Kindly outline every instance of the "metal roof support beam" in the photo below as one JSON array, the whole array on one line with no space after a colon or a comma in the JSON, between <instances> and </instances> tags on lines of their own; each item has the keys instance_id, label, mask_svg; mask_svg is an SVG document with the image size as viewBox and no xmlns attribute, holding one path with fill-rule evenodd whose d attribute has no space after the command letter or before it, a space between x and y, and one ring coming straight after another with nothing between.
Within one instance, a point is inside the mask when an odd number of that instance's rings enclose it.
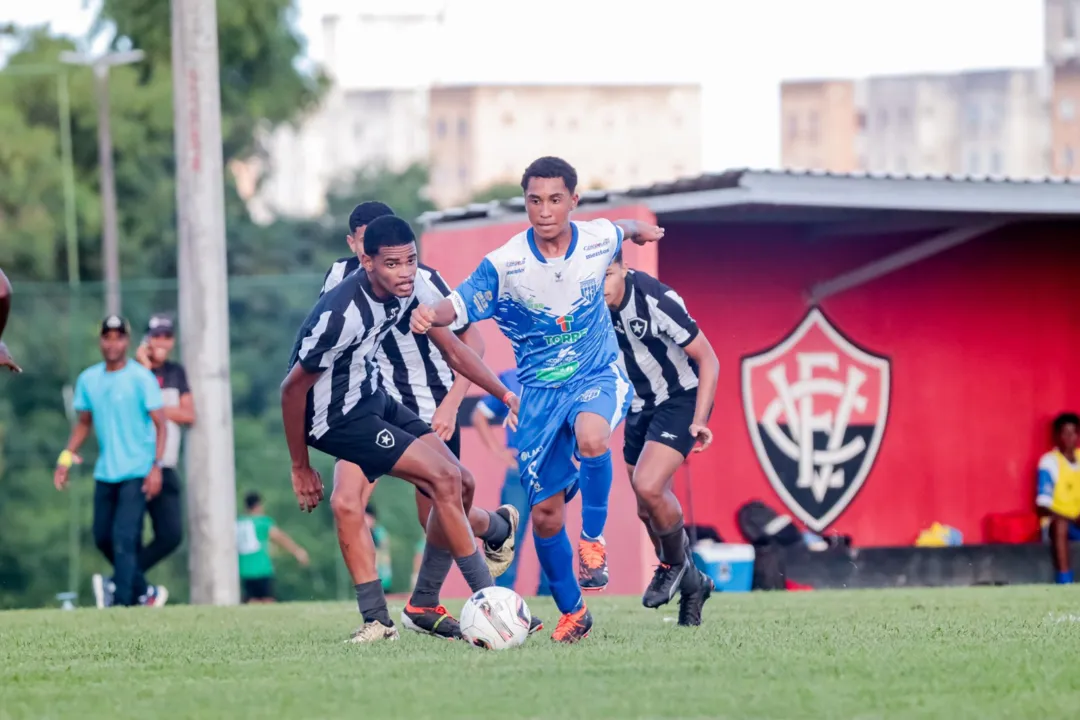
<instances>
[{"instance_id":1,"label":"metal roof support beam","mask_svg":"<svg viewBox=\"0 0 1080 720\"><path fill-rule=\"evenodd\" d=\"M1008 223L995 222L951 230L826 281L815 284L810 289L808 296L808 303L814 305L826 298L856 287L953 248L999 229Z\"/></svg>"}]
</instances>

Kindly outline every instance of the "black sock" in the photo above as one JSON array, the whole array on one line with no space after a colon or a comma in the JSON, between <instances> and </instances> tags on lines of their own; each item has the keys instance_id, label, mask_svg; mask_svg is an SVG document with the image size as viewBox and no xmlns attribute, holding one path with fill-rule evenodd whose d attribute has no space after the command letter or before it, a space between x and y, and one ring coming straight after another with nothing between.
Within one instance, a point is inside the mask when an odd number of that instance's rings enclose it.
<instances>
[{"instance_id":1,"label":"black sock","mask_svg":"<svg viewBox=\"0 0 1080 720\"><path fill-rule=\"evenodd\" d=\"M439 605L441 588L453 564L453 557L449 551L435 546L431 543L427 543L424 548L422 560L418 573L416 583L410 601L413 606L421 608L433 608Z\"/></svg>"},{"instance_id":2,"label":"black sock","mask_svg":"<svg viewBox=\"0 0 1080 720\"><path fill-rule=\"evenodd\" d=\"M492 577L479 550L468 556L455 558L455 562L473 593L494 585Z\"/></svg>"},{"instance_id":3,"label":"black sock","mask_svg":"<svg viewBox=\"0 0 1080 720\"><path fill-rule=\"evenodd\" d=\"M387 627L392 627L393 623L390 618L382 585L380 579L355 585L358 607L365 623L376 620Z\"/></svg>"},{"instance_id":4,"label":"black sock","mask_svg":"<svg viewBox=\"0 0 1080 720\"><path fill-rule=\"evenodd\" d=\"M480 539L484 541L490 546L497 549L503 545L510 535L510 524L506 517L500 512L489 512L489 526L486 532L480 535Z\"/></svg>"},{"instance_id":5,"label":"black sock","mask_svg":"<svg viewBox=\"0 0 1080 720\"><path fill-rule=\"evenodd\" d=\"M686 562L686 536L682 519L674 527L664 532L656 531L665 563L673 566L682 564Z\"/></svg>"}]
</instances>

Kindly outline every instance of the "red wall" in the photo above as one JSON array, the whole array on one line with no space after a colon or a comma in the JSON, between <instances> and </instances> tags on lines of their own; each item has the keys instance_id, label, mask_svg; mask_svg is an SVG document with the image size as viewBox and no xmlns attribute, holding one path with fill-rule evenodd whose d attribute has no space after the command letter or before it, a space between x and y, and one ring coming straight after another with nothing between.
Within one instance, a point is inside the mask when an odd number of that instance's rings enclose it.
<instances>
[{"instance_id":1,"label":"red wall","mask_svg":"<svg viewBox=\"0 0 1080 720\"><path fill-rule=\"evenodd\" d=\"M910 545L921 530L937 521L959 528L968 543L982 541L982 520L987 513L1032 508L1036 461L1049 444L1049 422L1060 410L1080 408L1080 251L1075 224L1029 224L1003 230L822 301L821 308L837 329L860 347L891 359L891 399L880 452L860 492L827 531L850 534L857 545ZM781 510L785 507L769 484L752 447L740 391L740 359L784 340L809 311L804 297L809 287L918 240L918 236L811 239L780 230L732 231L710 226L668 226L659 251L659 276L681 294L719 355L721 375L711 426L718 440L709 452L692 458L695 520L714 524L724 537L738 538L732 514L741 503L756 497Z\"/></svg>"},{"instance_id":2,"label":"red wall","mask_svg":"<svg viewBox=\"0 0 1080 720\"><path fill-rule=\"evenodd\" d=\"M936 521L958 527L968 543L980 542L985 514L1032 507L1035 462L1048 445L1050 418L1064 409L1080 410L1080 251L1076 225L1045 223L1010 227L822 301L821 309L839 331L857 345L892 362L889 407L881 448L862 488L826 531L850 534L857 545L911 545L920 531ZM808 313L806 294L811 286L923 239L925 235L810 238L793 229L730 230L721 226L666 224L667 235L658 248L627 247L628 264L658 276L679 291L720 357L721 375L711 423L717 440L708 452L693 456L677 480L677 490L694 522L714 525L726 539L741 541L733 515L740 504L756 497L785 512L783 502L770 485L753 448L742 403L740 361L784 340ZM653 553L637 521L624 469L617 465L608 530L612 593L640 593L648 578ZM462 280L488 252L525 227L523 223L433 232L423 238L422 255L454 285ZM471 428L463 436L463 459L477 478L480 505L495 507L504 471L487 456ZM482 323L489 365L498 371L513 364L510 348L493 323ZM518 590L529 595L535 590L537 567L530 539L523 548ZM605 216L651 219L647 209L636 207ZM572 534L581 526L577 500L569 514ZM447 594L465 594L456 572ZM693 477L693 503L687 497L687 466ZM622 431L612 441L618 455Z\"/></svg>"}]
</instances>

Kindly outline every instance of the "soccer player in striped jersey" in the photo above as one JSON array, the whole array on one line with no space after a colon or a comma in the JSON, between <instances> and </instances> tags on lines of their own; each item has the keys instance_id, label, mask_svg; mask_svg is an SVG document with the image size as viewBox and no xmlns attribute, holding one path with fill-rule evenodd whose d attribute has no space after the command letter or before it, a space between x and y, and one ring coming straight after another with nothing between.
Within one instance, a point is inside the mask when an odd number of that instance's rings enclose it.
<instances>
[{"instance_id":1,"label":"soccer player in striped jersey","mask_svg":"<svg viewBox=\"0 0 1080 720\"><path fill-rule=\"evenodd\" d=\"M448 550L473 592L493 585L493 579L476 544L467 514L472 502L473 479L429 426L408 409L388 396L380 386L375 356L378 346L395 324L415 310L421 300L435 303L442 297L416 281L417 251L413 232L406 221L389 215L368 223L363 240L362 270L353 273L320 298L299 330L282 390L282 411L286 438L292 462L292 485L301 509L309 512L321 502L324 490L320 476L310 465L309 446L357 466L357 472L336 477L331 504L343 557L355 583L358 606L365 624L349 639L355 644L398 638L375 566L365 512L368 481L390 473L415 485L433 504L426 527L429 543ZM504 400L516 420L518 400L483 363L479 357L446 329L430 336L452 368Z\"/></svg>"},{"instance_id":2,"label":"soccer player in striped jersey","mask_svg":"<svg viewBox=\"0 0 1080 720\"><path fill-rule=\"evenodd\" d=\"M416 414L443 440L456 458L460 459L460 429L457 424L457 412L470 384L467 378L453 372L437 347L425 336L412 334L407 315L403 317L385 336L375 352L381 386L389 396ZM427 542L412 595L402 614L402 623L406 628L417 632L451 638L460 635L459 625L440 603L440 592L453 561L445 549ZM503 505L493 513L475 506L468 511L473 532L483 541L485 558L492 575L497 578L508 569L514 557L519 514L513 505ZM355 254L337 260L326 273L320 296L331 290L360 267L366 225L380 217L394 215L393 209L383 203L370 201L359 204L350 215L347 242ZM435 269L418 262L416 282L445 297L451 290ZM485 347L478 331L467 324L449 328L482 358ZM431 508L430 500L417 490L416 499L419 521L425 527ZM342 475L361 473L355 464L340 459L335 465L335 482ZM365 506L378 480L373 478L370 483L360 485L366 489ZM534 617L532 633L542 628L542 620Z\"/></svg>"},{"instance_id":3,"label":"soccer player in striped jersey","mask_svg":"<svg viewBox=\"0 0 1080 720\"><path fill-rule=\"evenodd\" d=\"M715 397L719 366L714 350L687 310L683 300L676 292L648 274L627 268L619 251L605 274L604 292L624 365L636 391L626 422L623 454L638 503L638 514L652 539L659 564L642 598L645 607L656 608L669 602L677 591L681 591L678 623L689 626L700 625L702 606L713 590L712 581L695 567L690 556L681 506L672 490L673 476L690 452L702 452L712 443L712 434L707 425Z\"/></svg>"}]
</instances>

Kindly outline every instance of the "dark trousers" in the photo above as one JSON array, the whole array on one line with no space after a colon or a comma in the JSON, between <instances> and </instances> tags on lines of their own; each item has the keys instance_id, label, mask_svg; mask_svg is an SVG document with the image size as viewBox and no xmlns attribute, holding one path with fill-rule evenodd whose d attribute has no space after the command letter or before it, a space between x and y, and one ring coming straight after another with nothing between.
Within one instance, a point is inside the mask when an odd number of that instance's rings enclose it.
<instances>
[{"instance_id":1,"label":"dark trousers","mask_svg":"<svg viewBox=\"0 0 1080 720\"><path fill-rule=\"evenodd\" d=\"M93 535L98 549L113 566L115 587L114 604L125 606L137 605L139 597L146 593L146 583L139 565L139 547L146 504L142 489L144 478L139 478L116 482L96 481L93 508Z\"/></svg>"},{"instance_id":2,"label":"dark trousers","mask_svg":"<svg viewBox=\"0 0 1080 720\"><path fill-rule=\"evenodd\" d=\"M173 468L163 468L162 473L162 488L160 493L147 503L147 509L153 529L153 540L145 547L140 550L138 560L140 570L145 573L176 550L182 542L182 500L179 476Z\"/></svg>"}]
</instances>

